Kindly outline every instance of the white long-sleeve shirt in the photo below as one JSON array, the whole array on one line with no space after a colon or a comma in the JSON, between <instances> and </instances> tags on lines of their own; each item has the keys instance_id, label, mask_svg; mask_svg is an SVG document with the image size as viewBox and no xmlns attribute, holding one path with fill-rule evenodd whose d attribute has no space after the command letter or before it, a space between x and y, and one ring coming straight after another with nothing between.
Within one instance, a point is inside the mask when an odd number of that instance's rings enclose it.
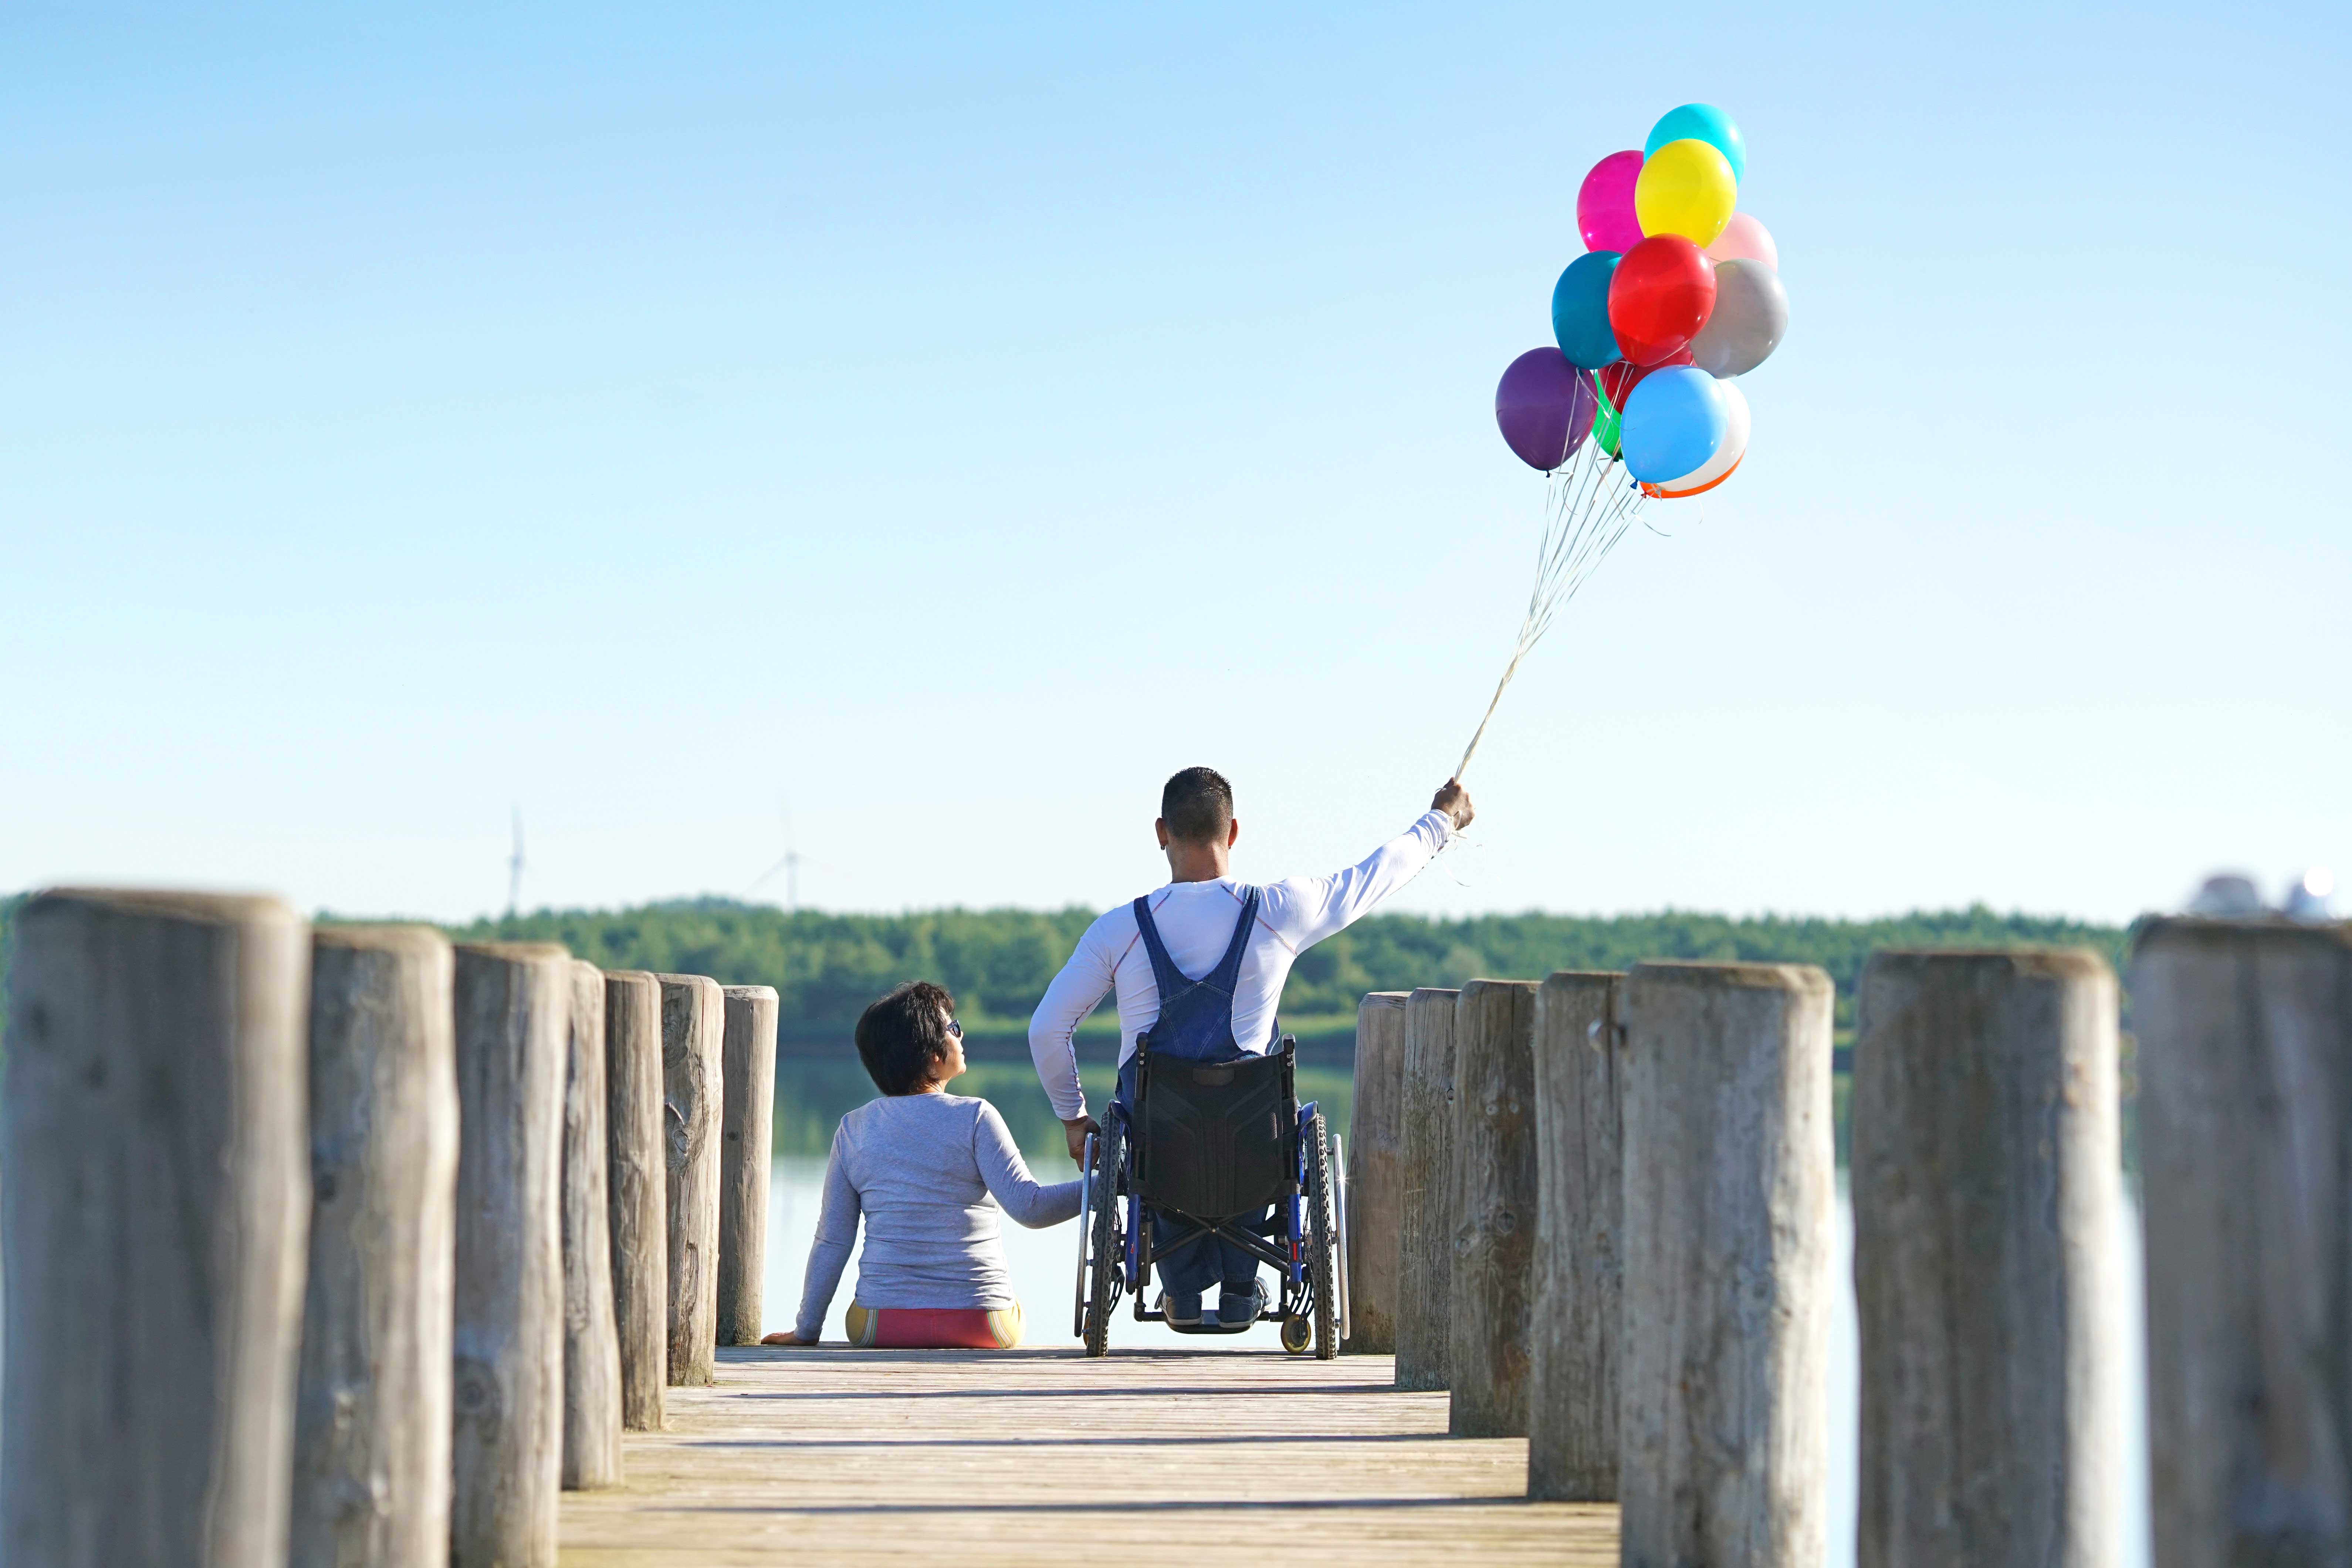
<instances>
[{"instance_id":1,"label":"white long-sleeve shirt","mask_svg":"<svg viewBox=\"0 0 2352 1568\"><path fill-rule=\"evenodd\" d=\"M1433 809L1360 863L1325 877L1289 879L1262 887L1257 921L1243 954L1233 1005L1233 1037L1244 1050L1260 1054L1270 1045L1276 1012L1287 974L1300 952L1346 928L1416 876L1453 837L1451 817ZM1033 1014L1029 1035L1033 1061L1057 1116L1069 1121L1087 1110L1072 1038L1077 1026L1115 985L1120 1023L1119 1064L1134 1053L1137 1037L1159 1019L1158 984L1131 904L1123 904L1100 916L1087 930ZM1231 879L1168 884L1147 896L1155 924L1172 963L1190 979L1205 976L1224 954L1249 886Z\"/></svg>"}]
</instances>

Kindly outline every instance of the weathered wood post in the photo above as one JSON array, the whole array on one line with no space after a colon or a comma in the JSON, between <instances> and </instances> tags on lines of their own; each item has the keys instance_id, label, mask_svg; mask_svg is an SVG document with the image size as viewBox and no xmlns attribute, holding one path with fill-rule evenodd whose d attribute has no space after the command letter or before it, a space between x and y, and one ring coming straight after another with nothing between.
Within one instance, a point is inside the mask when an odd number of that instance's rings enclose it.
<instances>
[{"instance_id":1,"label":"weathered wood post","mask_svg":"<svg viewBox=\"0 0 2352 1568\"><path fill-rule=\"evenodd\" d=\"M611 1156L608 1178L614 1305L621 1381L623 1426L629 1430L661 1430L664 1421L667 1334L667 1175L663 1119L662 1001L660 981L649 972L618 971L604 974L608 1125Z\"/></svg>"},{"instance_id":2,"label":"weathered wood post","mask_svg":"<svg viewBox=\"0 0 2352 1568\"><path fill-rule=\"evenodd\" d=\"M723 997L719 984L709 977L661 974L667 1251L667 1382L677 1386L707 1385L714 1380L720 1178L718 1133L722 1111Z\"/></svg>"},{"instance_id":3,"label":"weathered wood post","mask_svg":"<svg viewBox=\"0 0 2352 1568\"><path fill-rule=\"evenodd\" d=\"M1532 1051L1537 982L1473 980L1461 989L1455 1010L1455 1089L1447 1207L1453 1247L1449 1339L1450 1435L1457 1436L1522 1436L1527 1435L1533 1247L1538 1226L1538 1176Z\"/></svg>"},{"instance_id":4,"label":"weathered wood post","mask_svg":"<svg viewBox=\"0 0 2352 1568\"><path fill-rule=\"evenodd\" d=\"M593 963L572 963L563 1112L562 1188L562 1234L564 1295L564 1419L562 1485L566 1489L592 1489L621 1484L622 1377L614 1311L608 1175L611 1158L608 1128L604 975Z\"/></svg>"},{"instance_id":5,"label":"weathered wood post","mask_svg":"<svg viewBox=\"0 0 2352 1568\"><path fill-rule=\"evenodd\" d=\"M1620 1320L1622 1287L1619 993L1622 975L1605 972L1559 972L1539 989L1535 1008L1534 1069L1539 1192L1528 1404L1528 1496L1550 1500L1615 1501L1618 1496Z\"/></svg>"},{"instance_id":6,"label":"weathered wood post","mask_svg":"<svg viewBox=\"0 0 2352 1568\"><path fill-rule=\"evenodd\" d=\"M2213 1563L2339 1563L2352 1558L2352 928L2179 919L2158 921L2140 935L2133 960L2132 997L2138 1056L2155 1561L2158 1568L2200 1568Z\"/></svg>"},{"instance_id":7,"label":"weathered wood post","mask_svg":"<svg viewBox=\"0 0 2352 1568\"><path fill-rule=\"evenodd\" d=\"M1623 1279L1620 1492L1622 1561L1630 1565L1705 1563L1712 1568L1780 1568L1821 1563L1826 1549L1827 1366L1834 1175L1831 1088L1832 985L1822 970L1804 964L1644 963L1630 971L1623 988L1626 1037L1622 1048Z\"/></svg>"},{"instance_id":8,"label":"weathered wood post","mask_svg":"<svg viewBox=\"0 0 2352 1568\"><path fill-rule=\"evenodd\" d=\"M309 942L306 923L272 898L58 889L31 898L16 915L0 1183L5 1215L6 1372L0 1419L0 1552L27 1568L281 1568L287 1561L293 1410L310 1207L305 1026Z\"/></svg>"},{"instance_id":9,"label":"weathered wood post","mask_svg":"<svg viewBox=\"0 0 2352 1568\"><path fill-rule=\"evenodd\" d=\"M310 1152L314 1193L296 1417L290 1561L299 1567L435 1568L446 1562L450 1544L455 1212L460 1121L453 1035L453 953L446 939L429 927L324 928L314 932L309 1011Z\"/></svg>"},{"instance_id":10,"label":"weathered wood post","mask_svg":"<svg viewBox=\"0 0 2352 1568\"><path fill-rule=\"evenodd\" d=\"M1351 1120L1347 1151L1347 1239L1350 1333L1343 1348L1350 1353L1393 1353L1402 1211L1402 1111L1405 992L1367 994L1360 1005L1356 1037Z\"/></svg>"},{"instance_id":11,"label":"weathered wood post","mask_svg":"<svg viewBox=\"0 0 2352 1568\"><path fill-rule=\"evenodd\" d=\"M454 1568L549 1568L555 1561L563 1439L563 1284L561 1189L564 1087L572 1003L571 960L562 946L541 943L488 943L457 948L455 986L456 1047L461 1110L456 1244L454 1486L451 1559Z\"/></svg>"},{"instance_id":12,"label":"weathered wood post","mask_svg":"<svg viewBox=\"0 0 2352 1568\"><path fill-rule=\"evenodd\" d=\"M1861 1354L1859 1562L1863 1568L2034 1563L2105 1568L2117 1563L2123 1384L2119 1353L2117 993L2109 965L2089 950L1876 952L1866 963L1858 992L1851 1175Z\"/></svg>"},{"instance_id":13,"label":"weathered wood post","mask_svg":"<svg viewBox=\"0 0 2352 1568\"><path fill-rule=\"evenodd\" d=\"M1452 1250L1445 1205L1449 1181L1454 1100L1455 989L1421 988L1410 993L1405 1006L1402 1110L1402 1218L1395 1320L1395 1387L1433 1391L1447 1387Z\"/></svg>"},{"instance_id":14,"label":"weathered wood post","mask_svg":"<svg viewBox=\"0 0 2352 1568\"><path fill-rule=\"evenodd\" d=\"M756 1345L762 1338L762 1292L770 1178L779 999L772 986L753 985L725 987L722 1057L723 1102L719 1144L720 1181L715 1342L727 1345Z\"/></svg>"}]
</instances>

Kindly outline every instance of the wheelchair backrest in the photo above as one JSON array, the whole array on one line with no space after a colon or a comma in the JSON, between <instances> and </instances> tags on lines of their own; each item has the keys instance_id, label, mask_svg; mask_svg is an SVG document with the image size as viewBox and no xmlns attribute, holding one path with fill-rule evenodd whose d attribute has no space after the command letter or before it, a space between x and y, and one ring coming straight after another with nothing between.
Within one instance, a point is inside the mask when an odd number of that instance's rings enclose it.
<instances>
[{"instance_id":1,"label":"wheelchair backrest","mask_svg":"<svg viewBox=\"0 0 2352 1568\"><path fill-rule=\"evenodd\" d=\"M1286 1037L1276 1052L1223 1062L1204 1062L1142 1052L1138 1068L1134 1131L1136 1190L1149 1204L1202 1219L1223 1219L1255 1211L1294 1194L1297 1166L1294 1043Z\"/></svg>"}]
</instances>

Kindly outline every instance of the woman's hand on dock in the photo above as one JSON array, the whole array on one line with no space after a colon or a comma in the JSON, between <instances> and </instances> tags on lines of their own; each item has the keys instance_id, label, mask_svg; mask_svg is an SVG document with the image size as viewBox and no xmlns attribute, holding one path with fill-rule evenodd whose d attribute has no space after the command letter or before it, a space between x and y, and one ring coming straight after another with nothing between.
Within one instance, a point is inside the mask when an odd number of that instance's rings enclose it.
<instances>
[{"instance_id":1,"label":"woman's hand on dock","mask_svg":"<svg viewBox=\"0 0 2352 1568\"><path fill-rule=\"evenodd\" d=\"M1083 1166L1086 1157L1086 1142L1088 1136L1098 1134L1100 1130L1097 1122L1089 1115L1083 1115L1076 1120L1064 1120L1067 1152L1071 1159Z\"/></svg>"}]
</instances>

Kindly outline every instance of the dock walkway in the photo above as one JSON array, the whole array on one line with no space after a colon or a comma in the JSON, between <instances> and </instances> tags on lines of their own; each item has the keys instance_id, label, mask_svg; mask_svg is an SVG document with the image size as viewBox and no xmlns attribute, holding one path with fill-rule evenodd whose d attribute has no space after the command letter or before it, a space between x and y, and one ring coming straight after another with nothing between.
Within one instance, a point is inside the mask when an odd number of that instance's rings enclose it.
<instances>
[{"instance_id":1,"label":"dock walkway","mask_svg":"<svg viewBox=\"0 0 2352 1568\"><path fill-rule=\"evenodd\" d=\"M1393 1391L1391 1358L1356 1355L1324 1363L1270 1352L1129 1350L1092 1362L1069 1350L914 1352L827 1350L720 1350L717 1387L667 1390L669 1430L629 1436L623 1489L563 1495L561 1561L569 1568L721 1568L787 1563L1145 1563L1237 1549L1339 1563L1615 1564L1616 1508L1525 1501L1525 1441L1448 1439L1446 1395Z\"/></svg>"}]
</instances>

